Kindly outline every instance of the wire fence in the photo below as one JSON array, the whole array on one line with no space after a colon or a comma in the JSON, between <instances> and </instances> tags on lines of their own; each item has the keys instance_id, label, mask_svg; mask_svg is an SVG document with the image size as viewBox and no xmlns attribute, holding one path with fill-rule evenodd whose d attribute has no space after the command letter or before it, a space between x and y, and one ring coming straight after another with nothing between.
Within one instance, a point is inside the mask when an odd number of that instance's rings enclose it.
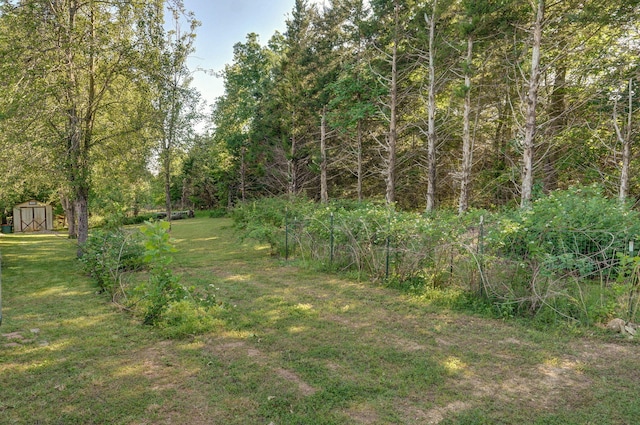
<instances>
[{"instance_id":1,"label":"wire fence","mask_svg":"<svg viewBox=\"0 0 640 425\"><path fill-rule=\"evenodd\" d=\"M286 259L296 258L320 262L332 270L353 271L374 281L418 282L436 288L454 287L468 293L493 300L503 309L505 315L525 314L536 315L546 311L554 316L588 323L616 314L631 320L637 317L640 301L639 291L640 261L638 254L639 242L621 232L587 229L549 229L508 233L502 223L487 222L481 218L477 223L456 228L427 221L401 222L394 215L360 218L331 212L327 217L307 218L287 217L284 230L284 255Z\"/></svg>"}]
</instances>

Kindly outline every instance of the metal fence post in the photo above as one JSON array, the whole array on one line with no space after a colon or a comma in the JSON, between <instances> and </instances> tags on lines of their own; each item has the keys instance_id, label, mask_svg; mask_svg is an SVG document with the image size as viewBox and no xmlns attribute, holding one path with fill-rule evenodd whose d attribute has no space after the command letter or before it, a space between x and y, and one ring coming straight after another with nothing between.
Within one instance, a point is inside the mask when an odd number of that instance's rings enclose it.
<instances>
[{"instance_id":1,"label":"metal fence post","mask_svg":"<svg viewBox=\"0 0 640 425\"><path fill-rule=\"evenodd\" d=\"M484 216L481 216L480 219L479 231L478 248L478 260L480 280L479 286L480 296L482 297L486 296L485 290L484 269Z\"/></svg>"},{"instance_id":2,"label":"metal fence post","mask_svg":"<svg viewBox=\"0 0 640 425\"><path fill-rule=\"evenodd\" d=\"M386 280L390 279L389 278L390 258L390 242L391 220L391 213L390 211L388 218L387 234L386 243L386 248L385 275Z\"/></svg>"},{"instance_id":3,"label":"metal fence post","mask_svg":"<svg viewBox=\"0 0 640 425\"><path fill-rule=\"evenodd\" d=\"M333 263L334 253L334 214L332 211L330 214L330 266L332 267Z\"/></svg>"},{"instance_id":4,"label":"metal fence post","mask_svg":"<svg viewBox=\"0 0 640 425\"><path fill-rule=\"evenodd\" d=\"M285 261L289 260L288 259L288 252L289 254L288 245L288 233L289 229L288 216L288 212L289 211L285 210Z\"/></svg>"}]
</instances>

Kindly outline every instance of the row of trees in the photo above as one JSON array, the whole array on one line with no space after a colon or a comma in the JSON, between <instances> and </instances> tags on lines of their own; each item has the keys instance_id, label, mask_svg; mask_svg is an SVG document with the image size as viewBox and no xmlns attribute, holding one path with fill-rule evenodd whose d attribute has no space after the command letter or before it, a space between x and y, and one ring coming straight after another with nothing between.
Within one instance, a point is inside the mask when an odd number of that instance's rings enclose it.
<instances>
[{"instance_id":1,"label":"row of trees","mask_svg":"<svg viewBox=\"0 0 640 425\"><path fill-rule=\"evenodd\" d=\"M3 203L28 194L56 193L66 214L71 236L77 237L80 247L86 240L88 232L90 196L106 205L117 201L135 206L151 179L150 161L158 162L156 168L169 182L177 146L188 139L192 121L197 110L198 94L189 87L190 74L185 62L192 50L193 32L198 23L184 8L181 1L147 0L3 0L0 4L0 75L3 91L0 97L0 141L2 160L1 185ZM167 11L173 24L163 24Z\"/></svg>"},{"instance_id":2,"label":"row of trees","mask_svg":"<svg viewBox=\"0 0 640 425\"><path fill-rule=\"evenodd\" d=\"M89 210L128 208L134 210L153 202L148 195L156 186L169 213L178 199L192 207L215 207L265 195L302 194L324 202L331 198L379 198L413 210L488 208L507 204L525 205L537 195L576 183L598 182L623 200L640 191L633 144L636 136L640 1L456 0L326 0L323 7L296 0L283 34L275 33L264 46L253 32L234 46L234 59L217 76L224 79L225 93L214 104L208 134L194 135L193 127L199 116L199 95L190 85L192 71L186 67L198 23L179 0L0 0L0 201L7 204L31 194L59 198L69 220L71 233L83 244L87 236Z\"/></svg>"},{"instance_id":3,"label":"row of trees","mask_svg":"<svg viewBox=\"0 0 640 425\"><path fill-rule=\"evenodd\" d=\"M431 211L438 206L457 207L461 213L469 208L512 204L526 205L534 196L575 183L599 182L622 199L639 190L633 148L636 132L637 91L640 9L638 1L458 0L330 0L321 8L296 0L284 34L276 34L263 46L255 33L234 47L234 61L223 69L225 93L216 103L212 120L215 129L207 143L209 155L192 155L193 161L214 164L220 200L241 199L268 194L306 194L323 202L332 197L381 197L409 208Z\"/></svg>"}]
</instances>

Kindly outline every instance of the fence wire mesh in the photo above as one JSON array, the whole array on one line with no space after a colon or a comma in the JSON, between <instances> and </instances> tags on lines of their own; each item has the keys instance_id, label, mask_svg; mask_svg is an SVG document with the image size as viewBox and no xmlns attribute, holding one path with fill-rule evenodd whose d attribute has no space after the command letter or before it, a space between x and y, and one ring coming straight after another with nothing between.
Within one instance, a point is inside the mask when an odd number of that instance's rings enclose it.
<instances>
[{"instance_id":1,"label":"fence wire mesh","mask_svg":"<svg viewBox=\"0 0 640 425\"><path fill-rule=\"evenodd\" d=\"M623 311L629 321L636 318L640 301L638 286L640 267L636 241L610 231L583 229L551 229L541 232L518 231L510 235L503 224L484 221L458 228L425 221L401 221L392 213L385 217L359 217L333 213L322 218L288 218L285 233L286 257L317 261L334 270L353 271L374 281L414 282L418 280L424 285L436 288L452 288L490 299L499 304L506 314L539 314L544 311L555 316L581 322L589 322Z\"/></svg>"}]
</instances>

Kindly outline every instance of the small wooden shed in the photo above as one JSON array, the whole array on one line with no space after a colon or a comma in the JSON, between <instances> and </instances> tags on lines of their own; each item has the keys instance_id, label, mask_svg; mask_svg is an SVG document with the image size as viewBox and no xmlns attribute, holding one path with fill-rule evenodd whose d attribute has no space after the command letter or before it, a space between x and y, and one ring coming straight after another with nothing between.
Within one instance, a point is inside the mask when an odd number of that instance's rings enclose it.
<instances>
[{"instance_id":1,"label":"small wooden shed","mask_svg":"<svg viewBox=\"0 0 640 425\"><path fill-rule=\"evenodd\" d=\"M23 232L49 230L53 230L53 210L51 205L34 200L31 200L14 206L13 211L13 223L15 232Z\"/></svg>"}]
</instances>

